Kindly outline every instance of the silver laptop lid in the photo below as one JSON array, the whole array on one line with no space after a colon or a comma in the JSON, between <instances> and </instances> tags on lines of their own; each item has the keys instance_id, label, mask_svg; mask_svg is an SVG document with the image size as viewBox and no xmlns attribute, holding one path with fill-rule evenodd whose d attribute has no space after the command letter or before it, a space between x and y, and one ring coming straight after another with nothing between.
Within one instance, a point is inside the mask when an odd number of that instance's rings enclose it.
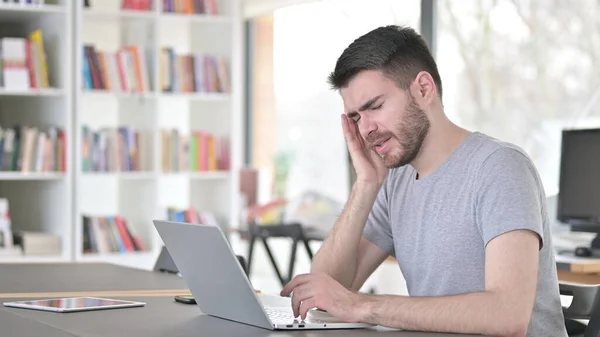
<instances>
[{"instance_id":1,"label":"silver laptop lid","mask_svg":"<svg viewBox=\"0 0 600 337\"><path fill-rule=\"evenodd\" d=\"M220 227L158 220L152 220L166 247L182 276L185 280L202 313L251 325L272 329L273 327L246 275L224 235Z\"/></svg>"}]
</instances>

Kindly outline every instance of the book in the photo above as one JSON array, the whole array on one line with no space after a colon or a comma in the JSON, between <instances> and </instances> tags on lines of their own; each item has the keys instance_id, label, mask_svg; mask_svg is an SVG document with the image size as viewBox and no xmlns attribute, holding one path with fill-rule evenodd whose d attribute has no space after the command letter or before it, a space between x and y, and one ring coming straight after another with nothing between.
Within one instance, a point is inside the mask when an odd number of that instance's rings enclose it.
<instances>
[{"instance_id":1,"label":"book","mask_svg":"<svg viewBox=\"0 0 600 337\"><path fill-rule=\"evenodd\" d=\"M20 37L6 37L0 38L0 85L6 89L10 90L25 91L34 88L49 88L48 69L42 30L37 29L29 34L29 39Z\"/></svg>"},{"instance_id":2,"label":"book","mask_svg":"<svg viewBox=\"0 0 600 337\"><path fill-rule=\"evenodd\" d=\"M13 236L11 228L11 220L9 208L9 204L8 199L4 198L0 198L0 250L7 250L13 248Z\"/></svg>"}]
</instances>

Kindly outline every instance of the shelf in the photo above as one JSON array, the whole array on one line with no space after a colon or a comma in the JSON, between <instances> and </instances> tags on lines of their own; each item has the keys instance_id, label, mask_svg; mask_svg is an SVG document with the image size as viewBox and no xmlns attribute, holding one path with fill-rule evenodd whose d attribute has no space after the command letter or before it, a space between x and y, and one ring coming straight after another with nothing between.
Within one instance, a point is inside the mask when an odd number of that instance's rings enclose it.
<instances>
[{"instance_id":1,"label":"shelf","mask_svg":"<svg viewBox=\"0 0 600 337\"><path fill-rule=\"evenodd\" d=\"M72 110L65 120L72 136L68 137L70 153L70 170L64 183L5 183L1 186L20 191L21 186L34 190L42 185L62 191L69 197L64 210L69 211L67 216L40 229L51 232L64 232L69 245L64 248L64 256L71 262L100 262L147 269L155 265L162 243L152 223L153 219L168 217L166 206L194 207L199 212L209 212L229 227L239 219L239 206L231 201L238 199L237 194L231 183L238 183L236 176L237 169L229 171L188 172L195 166L178 166L189 170L182 172L162 171L163 148L162 129L180 130L181 136L199 130L215 136L215 146L222 137L229 137L227 154L233 158L239 155L237 130L242 119L235 70L239 68L241 50L235 46L243 44L243 36L237 33L236 29L241 21L241 4L233 0L219 1L220 15L172 13L162 13L162 0L152 0L153 9L149 11L120 10L120 0L96 0L97 5L86 9L79 0L60 0L65 6L65 14L72 24L65 25L73 29L72 34L61 34L69 38L68 42L56 48L69 55L72 64L59 63L51 64L54 71L70 67L66 73L67 78L57 78L56 85L63 83L65 102L17 99L0 99L16 106L24 102L41 111L51 105L56 107L55 119L59 120L63 105ZM161 51L163 46L170 47L179 54L206 55L223 58L228 78L224 80L231 92L216 92L221 86L200 87L185 85L173 86L183 92L161 92ZM83 138L85 125L93 132L127 125L140 132L136 150L140 165L135 167L143 171L91 171L95 168L122 169L126 166L102 166L83 165L95 143ZM84 225L82 215L94 216L122 216L151 252L112 252L107 249L94 253L83 254ZM89 66L83 53L85 45L93 45L96 51L106 57L127 46L142 46L138 55L144 52L147 77L143 77L145 92L134 92L138 79L136 65L142 65L127 56L124 69L115 68L113 60L108 59L113 64L95 63L93 72L109 78L111 83L121 83L121 70L127 71L127 91L122 91L120 85L107 87L110 89L92 89L84 75L85 66ZM45 122L45 115L31 113L32 124ZM53 28L54 20L45 24ZM43 209L52 209L39 202Z\"/></svg>"},{"instance_id":2,"label":"shelf","mask_svg":"<svg viewBox=\"0 0 600 337\"><path fill-rule=\"evenodd\" d=\"M84 97L96 98L100 98L104 99L106 98L127 99L152 99L156 98L156 93L152 92L117 92L102 90L83 90L82 93Z\"/></svg>"},{"instance_id":3,"label":"shelf","mask_svg":"<svg viewBox=\"0 0 600 337\"><path fill-rule=\"evenodd\" d=\"M171 93L166 92L159 94L159 97L171 98L175 98L186 99L194 101L227 101L230 99L230 95L227 93Z\"/></svg>"},{"instance_id":4,"label":"shelf","mask_svg":"<svg viewBox=\"0 0 600 337\"><path fill-rule=\"evenodd\" d=\"M65 92L61 89L52 88L44 89L37 89L19 90L0 88L0 96L22 96L33 97L37 96L44 97L61 97Z\"/></svg>"},{"instance_id":5,"label":"shelf","mask_svg":"<svg viewBox=\"0 0 600 337\"><path fill-rule=\"evenodd\" d=\"M232 21L230 17L221 15L196 14L190 14L172 13L164 12L159 14L159 18L169 20L175 20L179 22L183 21L187 23L231 23Z\"/></svg>"},{"instance_id":6,"label":"shelf","mask_svg":"<svg viewBox=\"0 0 600 337\"><path fill-rule=\"evenodd\" d=\"M226 179L230 177L231 172L227 171L209 171L207 172L163 172L160 174L164 177L187 177L194 180L215 180Z\"/></svg>"},{"instance_id":7,"label":"shelf","mask_svg":"<svg viewBox=\"0 0 600 337\"><path fill-rule=\"evenodd\" d=\"M158 176L154 172L150 171L139 171L137 172L83 172L81 176L88 178L116 178L124 180L148 180L156 178Z\"/></svg>"},{"instance_id":8,"label":"shelf","mask_svg":"<svg viewBox=\"0 0 600 337\"><path fill-rule=\"evenodd\" d=\"M87 9L83 11L85 19L108 20L106 19L127 20L145 20L149 21L155 19L156 15L154 11L145 11L125 10L115 11L95 10L91 10Z\"/></svg>"},{"instance_id":9,"label":"shelf","mask_svg":"<svg viewBox=\"0 0 600 337\"><path fill-rule=\"evenodd\" d=\"M65 178L65 173L61 172L4 172L0 172L0 181L12 181L33 180L31 181L38 180L42 181L55 180L61 180Z\"/></svg>"},{"instance_id":10,"label":"shelf","mask_svg":"<svg viewBox=\"0 0 600 337\"><path fill-rule=\"evenodd\" d=\"M189 175L191 179L198 180L215 180L226 179L230 177L231 173L232 172L226 171L215 171L213 172L190 172Z\"/></svg>"},{"instance_id":11,"label":"shelf","mask_svg":"<svg viewBox=\"0 0 600 337\"><path fill-rule=\"evenodd\" d=\"M47 256L43 255L35 256L37 255L31 256L20 255L14 256L8 255L4 256L0 254L0 263L49 263L66 262L66 260L60 256L51 255Z\"/></svg>"},{"instance_id":12,"label":"shelf","mask_svg":"<svg viewBox=\"0 0 600 337\"><path fill-rule=\"evenodd\" d=\"M41 16L56 15L64 15L66 11L64 6L54 5L37 5L7 4L0 4L0 21L4 23L9 22L17 22L27 20L38 20Z\"/></svg>"}]
</instances>

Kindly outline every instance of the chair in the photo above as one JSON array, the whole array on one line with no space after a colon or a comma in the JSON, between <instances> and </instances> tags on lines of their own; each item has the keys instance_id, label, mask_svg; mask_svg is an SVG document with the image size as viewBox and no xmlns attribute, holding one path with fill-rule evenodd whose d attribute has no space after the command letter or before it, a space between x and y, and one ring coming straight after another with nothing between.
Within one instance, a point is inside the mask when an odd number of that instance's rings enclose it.
<instances>
[{"instance_id":1,"label":"chair","mask_svg":"<svg viewBox=\"0 0 600 337\"><path fill-rule=\"evenodd\" d=\"M567 331L570 337L600 337L600 306L598 305L600 300L600 285L577 284L561 282L559 284L560 294L573 297L572 301L569 307L563 309L566 322ZM576 320L588 320L588 325L581 323Z\"/></svg>"},{"instance_id":2,"label":"chair","mask_svg":"<svg viewBox=\"0 0 600 337\"><path fill-rule=\"evenodd\" d=\"M249 275L253 259L254 246L257 239L261 241L266 251L272 266L282 287L286 285L292 278L294 273L298 243L303 245L310 260L313 259L314 254L310 246L310 241L323 241L326 235L318 230L314 229L304 228L300 223L260 225L253 221L248 224L248 231L241 232L242 236L247 238L249 242L248 249L248 255L247 272ZM271 248L268 243L269 238L290 238L292 242L288 267L288 272L287 277L283 275L278 266Z\"/></svg>"}]
</instances>

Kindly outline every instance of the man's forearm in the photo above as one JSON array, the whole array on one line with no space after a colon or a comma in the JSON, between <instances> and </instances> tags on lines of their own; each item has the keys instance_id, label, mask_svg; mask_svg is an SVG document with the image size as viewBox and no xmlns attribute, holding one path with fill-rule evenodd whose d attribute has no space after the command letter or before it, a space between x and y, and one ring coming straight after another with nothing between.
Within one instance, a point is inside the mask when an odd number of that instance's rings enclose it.
<instances>
[{"instance_id":1,"label":"man's forearm","mask_svg":"<svg viewBox=\"0 0 600 337\"><path fill-rule=\"evenodd\" d=\"M508 303L507 299L496 292L486 291L461 295L438 297L409 297L403 296L361 295L359 314L359 321L394 328L409 330L475 334L508 337L525 337L531 313L520 310L518 303Z\"/></svg>"},{"instance_id":2,"label":"man's forearm","mask_svg":"<svg viewBox=\"0 0 600 337\"><path fill-rule=\"evenodd\" d=\"M357 258L357 249L369 214L372 208L379 189L378 185L356 183L353 187L348 201L333 228L314 257L311 268L311 272L323 272L328 274L343 285L349 288L352 284L356 272Z\"/></svg>"}]
</instances>

